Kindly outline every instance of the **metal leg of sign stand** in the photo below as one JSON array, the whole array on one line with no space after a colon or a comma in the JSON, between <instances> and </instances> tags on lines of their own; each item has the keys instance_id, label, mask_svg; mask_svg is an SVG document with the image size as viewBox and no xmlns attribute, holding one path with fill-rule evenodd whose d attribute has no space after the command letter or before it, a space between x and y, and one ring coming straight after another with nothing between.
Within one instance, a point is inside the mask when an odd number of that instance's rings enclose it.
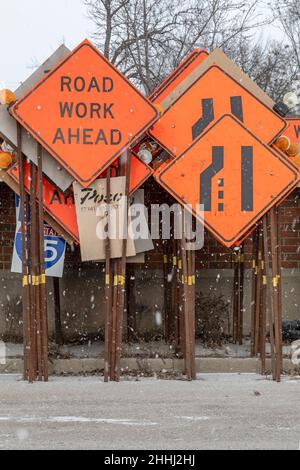
<instances>
[{"instance_id":1,"label":"metal leg of sign stand","mask_svg":"<svg viewBox=\"0 0 300 470\"><path fill-rule=\"evenodd\" d=\"M258 246L256 262L256 286L255 309L255 336L254 351L256 356L260 351L260 336L261 328L260 330L261 310L261 298L262 280L263 282L262 273L262 235L260 227L258 227Z\"/></svg>"},{"instance_id":2,"label":"metal leg of sign stand","mask_svg":"<svg viewBox=\"0 0 300 470\"><path fill-rule=\"evenodd\" d=\"M196 379L195 349L195 338L196 334L195 327L195 277L196 279L195 272L195 251L191 249L187 251L188 276L188 294L189 302L188 300L189 310L190 334L190 341L191 347L190 345L191 355L191 373L192 381Z\"/></svg>"},{"instance_id":3,"label":"metal leg of sign stand","mask_svg":"<svg viewBox=\"0 0 300 470\"><path fill-rule=\"evenodd\" d=\"M34 354L35 378L41 380L42 378L42 359L41 334L40 313L39 290L38 265L39 264L38 251L39 242L38 238L37 213L37 207L36 200L37 188L36 184L37 180L37 173L35 164L31 163L30 166L30 275L31 283L32 331L32 342Z\"/></svg>"},{"instance_id":4,"label":"metal leg of sign stand","mask_svg":"<svg viewBox=\"0 0 300 470\"><path fill-rule=\"evenodd\" d=\"M116 335L117 313L117 303L118 289L117 291L118 283L118 266L119 260L113 260L112 264L113 266L113 270L112 274L113 278L112 304L111 330L110 351L110 362L109 366L110 372L110 380L114 381L115 379L116 344Z\"/></svg>"},{"instance_id":5,"label":"metal leg of sign stand","mask_svg":"<svg viewBox=\"0 0 300 470\"><path fill-rule=\"evenodd\" d=\"M178 249L179 247L178 256L178 305L179 327L179 344L181 352L184 358L186 354L186 350L185 337L186 337L185 330L184 302L183 273L183 265L181 249L181 243L178 243Z\"/></svg>"},{"instance_id":6,"label":"metal leg of sign stand","mask_svg":"<svg viewBox=\"0 0 300 470\"><path fill-rule=\"evenodd\" d=\"M24 369L23 376L24 380L28 380L30 383L33 382L33 370L31 344L31 326L30 303L30 290L28 266L27 260L28 232L28 198L25 191L24 162L24 157L22 151L22 126L17 122L17 154L20 176L20 210L21 222L22 244L22 271L23 277L22 281L23 285L23 331L24 353Z\"/></svg>"},{"instance_id":7,"label":"metal leg of sign stand","mask_svg":"<svg viewBox=\"0 0 300 470\"><path fill-rule=\"evenodd\" d=\"M264 235L263 227L261 228L262 250L262 259L261 264L262 278L261 299L260 328L260 348L261 370L261 374L264 375L266 374L266 332L267 324L266 326L267 316L267 281L265 261Z\"/></svg>"},{"instance_id":8,"label":"metal leg of sign stand","mask_svg":"<svg viewBox=\"0 0 300 470\"><path fill-rule=\"evenodd\" d=\"M164 300L164 338L167 343L170 341L170 314L169 305L170 307L169 300L169 261L168 250L166 244L163 240L163 278Z\"/></svg>"},{"instance_id":9,"label":"metal leg of sign stand","mask_svg":"<svg viewBox=\"0 0 300 470\"><path fill-rule=\"evenodd\" d=\"M130 183L131 161L131 151L130 147L127 151L126 160L125 164L121 161L121 166L122 172L126 174L125 193L126 200L125 203L124 228L126 231L123 235L124 237L122 243L122 257L118 264L119 268L118 280L117 311L116 340L116 351L115 374L115 380L120 381L120 364L122 344L125 301L126 271L127 248L128 230L128 219L129 203Z\"/></svg>"},{"instance_id":10,"label":"metal leg of sign stand","mask_svg":"<svg viewBox=\"0 0 300 470\"><path fill-rule=\"evenodd\" d=\"M283 362L282 339L282 290L281 255L281 214L280 205L275 208L276 219L277 237L277 266L278 284L277 289L278 287L278 297L279 319L279 336L281 341L280 348L280 365L281 373L283 370Z\"/></svg>"},{"instance_id":11,"label":"metal leg of sign stand","mask_svg":"<svg viewBox=\"0 0 300 470\"><path fill-rule=\"evenodd\" d=\"M47 309L46 286L46 279L44 247L44 220L43 197L43 184L42 180L43 176L42 171L42 147L39 143L37 155L38 163L38 173L37 177L38 185L38 224L39 246L39 293L40 299L41 331L42 359L42 373L44 381L48 381L49 372L48 371L48 320Z\"/></svg>"},{"instance_id":12,"label":"metal leg of sign stand","mask_svg":"<svg viewBox=\"0 0 300 470\"><path fill-rule=\"evenodd\" d=\"M180 266L182 269L182 275L181 279L182 283L182 311L184 327L182 331L184 335L184 353L185 373L189 381L196 379L195 348L195 252L188 247L186 237L186 232L184 229L181 242L181 262Z\"/></svg>"},{"instance_id":13,"label":"metal leg of sign stand","mask_svg":"<svg viewBox=\"0 0 300 470\"><path fill-rule=\"evenodd\" d=\"M244 263L243 244L236 255L234 253L234 291L233 314L233 331L232 329L233 343L235 344L240 343L238 344L243 344L243 324L244 308L243 304L244 290Z\"/></svg>"},{"instance_id":14,"label":"metal leg of sign stand","mask_svg":"<svg viewBox=\"0 0 300 470\"><path fill-rule=\"evenodd\" d=\"M252 257L252 280L251 303L251 355L253 358L256 354L255 349L255 344L256 322L256 300L257 282L258 266L257 268L258 248L258 228L256 228L253 233Z\"/></svg>"},{"instance_id":15,"label":"metal leg of sign stand","mask_svg":"<svg viewBox=\"0 0 300 470\"><path fill-rule=\"evenodd\" d=\"M185 372L188 380L191 381L192 379L192 362L191 339L190 337L191 333L189 311L189 306L188 283L188 272L187 257L185 236L184 235L181 242L181 246L182 256L181 254L182 262L182 274L183 296L183 311L184 321L185 343Z\"/></svg>"},{"instance_id":16,"label":"metal leg of sign stand","mask_svg":"<svg viewBox=\"0 0 300 470\"><path fill-rule=\"evenodd\" d=\"M263 218L263 232L264 254L264 266L266 278L265 280L266 284L266 311L269 328L270 336L271 358L271 362L273 379L276 380L275 367L275 363L276 361L275 356L275 352L273 318L274 318L273 309L272 282L272 273L270 268L270 264L268 228L268 217L266 214Z\"/></svg>"},{"instance_id":17,"label":"metal leg of sign stand","mask_svg":"<svg viewBox=\"0 0 300 470\"><path fill-rule=\"evenodd\" d=\"M281 333L282 329L281 324L281 318L279 296L280 291L279 286L278 254L278 247L277 224L276 208L273 207L270 211L271 247L272 266L273 284L274 325L275 351L275 356L276 360L275 367L275 379L278 383L281 378L282 349L282 338Z\"/></svg>"},{"instance_id":18,"label":"metal leg of sign stand","mask_svg":"<svg viewBox=\"0 0 300 470\"><path fill-rule=\"evenodd\" d=\"M170 331L169 339L170 343L175 341L175 337L174 333L175 329L174 319L175 317L175 313L177 309L178 301L178 273L177 269L178 263L177 252L176 241L171 239L172 249L172 267L171 276L172 280L171 285L171 305L169 317L169 333Z\"/></svg>"},{"instance_id":19,"label":"metal leg of sign stand","mask_svg":"<svg viewBox=\"0 0 300 470\"><path fill-rule=\"evenodd\" d=\"M238 325L238 306L239 284L239 268L237 260L238 258L236 254L236 253L233 254L234 258L233 262L234 266L234 270L233 289L233 304L232 325L232 335L233 343L235 344L237 343Z\"/></svg>"},{"instance_id":20,"label":"metal leg of sign stand","mask_svg":"<svg viewBox=\"0 0 300 470\"><path fill-rule=\"evenodd\" d=\"M174 307L173 316L173 323L174 327L173 334L173 340L176 348L180 348L181 342L181 322L182 324L180 308L181 290L181 256L180 241L176 239L175 243L174 250L176 254L176 263L175 278L176 276L175 291Z\"/></svg>"},{"instance_id":21,"label":"metal leg of sign stand","mask_svg":"<svg viewBox=\"0 0 300 470\"><path fill-rule=\"evenodd\" d=\"M242 345L243 343L243 336L244 314L244 244L242 244L240 249L239 260L238 265L239 263L239 274L238 297L238 337L237 339L239 344Z\"/></svg>"},{"instance_id":22,"label":"metal leg of sign stand","mask_svg":"<svg viewBox=\"0 0 300 470\"><path fill-rule=\"evenodd\" d=\"M110 359L111 337L110 333L111 329L112 295L112 286L111 263L111 250L109 233L110 221L110 204L111 182L111 170L109 167L107 171L106 184L106 193L107 215L107 235L105 249L106 264L105 267L105 342L104 365L104 381L107 382L109 381L110 366Z\"/></svg>"}]
</instances>

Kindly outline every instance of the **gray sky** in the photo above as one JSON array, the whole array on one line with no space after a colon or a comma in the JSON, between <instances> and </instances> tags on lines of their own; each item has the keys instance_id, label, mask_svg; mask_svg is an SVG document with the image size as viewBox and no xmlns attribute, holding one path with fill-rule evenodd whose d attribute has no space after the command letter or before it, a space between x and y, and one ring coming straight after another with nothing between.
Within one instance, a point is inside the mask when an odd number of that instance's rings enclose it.
<instances>
[{"instance_id":1,"label":"gray sky","mask_svg":"<svg viewBox=\"0 0 300 470\"><path fill-rule=\"evenodd\" d=\"M1 55L0 88L6 87L13 90L33 72L34 66L39 65L44 62L63 41L71 50L84 39L91 36L93 29L93 25L86 15L86 9L83 5L82 0L0 0L0 12L1 22L0 33ZM257 33L265 37L280 38L280 32L269 26Z\"/></svg>"},{"instance_id":2,"label":"gray sky","mask_svg":"<svg viewBox=\"0 0 300 470\"><path fill-rule=\"evenodd\" d=\"M0 0L0 14L1 20L0 37L1 53L0 88L6 87L14 89L33 72L32 65L41 64L63 41L71 49L90 35L93 31L93 26L86 16L86 11L81 0Z\"/></svg>"}]
</instances>

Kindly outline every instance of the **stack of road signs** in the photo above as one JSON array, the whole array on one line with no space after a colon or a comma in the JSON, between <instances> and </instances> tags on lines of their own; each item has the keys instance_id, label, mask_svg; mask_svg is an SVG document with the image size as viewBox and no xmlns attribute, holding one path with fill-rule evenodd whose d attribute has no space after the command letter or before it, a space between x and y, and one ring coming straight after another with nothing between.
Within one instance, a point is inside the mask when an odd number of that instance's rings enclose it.
<instances>
[{"instance_id":1,"label":"stack of road signs","mask_svg":"<svg viewBox=\"0 0 300 470\"><path fill-rule=\"evenodd\" d=\"M122 181L122 193L129 198L151 176L211 231L219 241L228 247L240 244L266 212L281 201L299 182L299 171L289 158L272 144L283 132L292 133L294 142L299 140L299 121L288 123L273 110L275 103L246 75L217 48L209 56L205 50L195 50L186 59L147 99L87 40L71 52L62 45L15 93L17 101L7 108L0 105L0 137L17 152L18 158L6 172L1 171L0 178L21 195L20 213L22 229L16 236L17 254L23 253L22 264L25 305L24 315L27 334L30 329L30 311L35 319L46 313L38 305L44 305L45 280L42 217L70 243L81 244L83 259L106 259L106 320L105 377L118 380L123 318L126 257L139 252L125 238L117 248L117 261L112 262L113 252L110 238L95 254L88 253L90 238L85 236L88 223L81 211L83 191L96 201L100 193L107 205L118 181ZM177 318L178 339L184 351L188 378L195 378L195 326L193 321L195 304L195 255L189 250L185 237L173 245L172 268L181 284L182 315ZM46 345L42 345L45 350L32 357L30 378L35 378L39 361L45 364ZM36 336L26 337L26 346L30 349L31 339L36 342ZM124 213L127 219L129 204L126 200ZM41 292L31 286L42 288L41 301L37 300ZM152 244L144 244L144 251L151 249ZM21 240L22 250L18 249Z\"/></svg>"},{"instance_id":2,"label":"stack of road signs","mask_svg":"<svg viewBox=\"0 0 300 470\"><path fill-rule=\"evenodd\" d=\"M76 215L75 200L80 191L94 191L93 185L102 185L103 180L95 181L101 174L107 181L105 200L109 200L117 177L111 181L111 165L114 164L116 177L121 175L125 167L116 160L125 152L127 156L123 193L127 197L135 192L153 173L153 169L131 150L135 142L145 133L158 117L158 112L155 106L148 100L95 48L86 40L70 53L65 47L59 49L16 93L18 99L8 110L1 108L0 132L3 139L18 151L18 161L5 173L5 180L13 188L20 186L22 227L17 231L16 242L22 241L17 254L22 252L22 269L24 280L24 327L25 349L33 351L26 355L24 376L33 381L37 376L47 378L47 374L39 368L44 360L32 343L39 344L40 338L33 334L29 325L36 322L41 313L37 304L32 282L39 287L44 276L35 276L35 259L40 257L40 235L30 242L30 262L24 261L29 255L28 247L30 233L36 234L36 218L31 222L26 193L30 194L30 208L41 217L40 206L74 243L82 243L80 220ZM124 253L124 246L127 242L126 236L117 255L122 258L122 263L115 266L116 275L111 277L110 260L113 256L113 250L107 250L107 243L103 246L108 266L106 279L117 280L118 294L112 306L116 314L112 354L116 360L111 369L111 378L118 375L118 357L120 353L120 329L122 324L124 300L123 279L127 253L132 256L138 252L135 248L130 251L130 240ZM73 179L76 190L74 195L72 185ZM28 157L33 163L29 163L24 156ZM35 166L39 162L38 173ZM95 259L89 255L85 259ZM31 228L29 233L26 226Z\"/></svg>"},{"instance_id":3,"label":"stack of road signs","mask_svg":"<svg viewBox=\"0 0 300 470\"><path fill-rule=\"evenodd\" d=\"M217 64L205 66L210 57L200 64L200 75L193 72L195 78L191 82L186 78L186 87L182 84L177 87L181 94L164 112L160 119L152 128L150 135L173 156L174 160L156 172L155 176L158 182L199 219L224 244L229 247L237 243L271 207L284 197L297 183L299 176L298 170L280 151L271 149L269 145L286 129L286 122L255 94L250 91L251 86L244 87L242 80L238 81L231 75ZM170 94L176 95L176 89Z\"/></svg>"}]
</instances>

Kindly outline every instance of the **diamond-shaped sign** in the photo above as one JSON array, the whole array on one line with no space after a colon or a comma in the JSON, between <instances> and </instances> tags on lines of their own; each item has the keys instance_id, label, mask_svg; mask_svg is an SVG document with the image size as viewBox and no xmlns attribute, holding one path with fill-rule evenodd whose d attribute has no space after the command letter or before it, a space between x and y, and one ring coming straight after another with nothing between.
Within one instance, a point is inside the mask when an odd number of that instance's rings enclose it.
<instances>
[{"instance_id":1,"label":"diamond-shaped sign","mask_svg":"<svg viewBox=\"0 0 300 470\"><path fill-rule=\"evenodd\" d=\"M182 204L188 208L222 243L229 247L242 238L245 233L280 199L294 186L299 178L299 174L296 168L281 154L262 143L235 118L229 115L225 115L200 137L195 142L190 148L156 175L158 182Z\"/></svg>"},{"instance_id":2,"label":"diamond-shaped sign","mask_svg":"<svg viewBox=\"0 0 300 470\"><path fill-rule=\"evenodd\" d=\"M87 186L98 176L154 122L157 117L157 109L88 41L84 41L29 92L14 105L11 111L13 115L75 178L83 186Z\"/></svg>"},{"instance_id":3,"label":"diamond-shaped sign","mask_svg":"<svg viewBox=\"0 0 300 470\"><path fill-rule=\"evenodd\" d=\"M263 142L267 144L272 142L286 128L286 122L270 108L225 72L217 66L212 66L195 81L165 113L148 133L173 156L180 156L194 141L198 137L223 115L231 113L238 119L254 134Z\"/></svg>"}]
</instances>

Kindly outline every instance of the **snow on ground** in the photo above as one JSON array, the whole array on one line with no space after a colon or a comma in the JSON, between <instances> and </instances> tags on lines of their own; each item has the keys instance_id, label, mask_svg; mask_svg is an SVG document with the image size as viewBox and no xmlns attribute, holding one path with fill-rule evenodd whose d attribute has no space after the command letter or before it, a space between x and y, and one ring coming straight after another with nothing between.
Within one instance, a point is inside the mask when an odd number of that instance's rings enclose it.
<instances>
[{"instance_id":1,"label":"snow on ground","mask_svg":"<svg viewBox=\"0 0 300 470\"><path fill-rule=\"evenodd\" d=\"M201 374L195 382L179 380L134 379L105 384L100 377L67 377L51 378L49 383L36 383L30 386L15 375L0 375L0 449L179 449L299 449L300 433L300 377L284 377L282 383L278 384L255 374Z\"/></svg>"},{"instance_id":2,"label":"snow on ground","mask_svg":"<svg viewBox=\"0 0 300 470\"><path fill-rule=\"evenodd\" d=\"M123 357L144 357L148 358L163 357L173 357L175 353L174 348L163 341L152 342L136 344L123 344ZM196 357L238 357L236 358L250 357L250 340L246 339L243 345L239 345L230 343L225 343L222 347L212 348L205 348L199 340L196 343ZM100 342L91 342L81 345L67 345L59 347L50 344L50 351L59 353L62 357L89 358L96 358L104 355L104 343ZM23 353L23 344L6 343L6 356L9 358L22 357ZM290 355L290 346L284 346L283 351L284 355ZM265 347L268 353L270 350L270 346L268 342Z\"/></svg>"}]
</instances>

